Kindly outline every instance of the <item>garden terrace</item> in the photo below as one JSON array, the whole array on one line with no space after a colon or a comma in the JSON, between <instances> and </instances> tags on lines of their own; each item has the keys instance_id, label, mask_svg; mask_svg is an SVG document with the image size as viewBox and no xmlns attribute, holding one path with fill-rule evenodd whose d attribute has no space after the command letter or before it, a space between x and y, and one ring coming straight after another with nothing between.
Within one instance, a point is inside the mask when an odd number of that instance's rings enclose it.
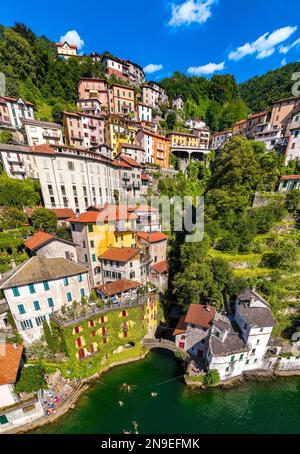
<instances>
[{"instance_id":1,"label":"garden terrace","mask_svg":"<svg viewBox=\"0 0 300 454\"><path fill-rule=\"evenodd\" d=\"M144 305L147 301L149 297L149 294L136 296L134 299L128 299L122 298L116 302L108 301L104 302L103 300L97 302L84 305L79 303L75 310L73 306L68 307L63 312L62 310L55 312L51 315L52 320L62 327L66 328L78 323L83 322L92 318L98 315L102 315L110 311L118 309L125 310L123 309L136 307Z\"/></svg>"}]
</instances>

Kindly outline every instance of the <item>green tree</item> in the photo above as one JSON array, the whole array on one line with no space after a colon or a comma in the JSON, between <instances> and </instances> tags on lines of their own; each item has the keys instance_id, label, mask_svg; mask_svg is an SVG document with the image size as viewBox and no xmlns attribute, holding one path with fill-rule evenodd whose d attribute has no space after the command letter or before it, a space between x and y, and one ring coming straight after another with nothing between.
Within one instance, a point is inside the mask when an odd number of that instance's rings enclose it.
<instances>
[{"instance_id":1,"label":"green tree","mask_svg":"<svg viewBox=\"0 0 300 454\"><path fill-rule=\"evenodd\" d=\"M36 187L35 182L29 179L21 180L10 178L5 174L1 174L0 177L0 205L5 206L13 206L21 208L25 206L31 207L36 205L40 200L40 194Z\"/></svg>"},{"instance_id":2,"label":"green tree","mask_svg":"<svg viewBox=\"0 0 300 454\"><path fill-rule=\"evenodd\" d=\"M290 269L294 267L297 255L297 249L295 244L292 240L276 239L273 244L271 253L264 254L262 261L263 266L268 266L272 268Z\"/></svg>"},{"instance_id":3,"label":"green tree","mask_svg":"<svg viewBox=\"0 0 300 454\"><path fill-rule=\"evenodd\" d=\"M14 229L18 227L20 227L27 223L27 218L24 212L21 210L15 207L5 207L1 210L0 215L0 229L4 230L7 229Z\"/></svg>"},{"instance_id":4,"label":"green tree","mask_svg":"<svg viewBox=\"0 0 300 454\"><path fill-rule=\"evenodd\" d=\"M176 114L175 112L171 112L167 115L166 120L167 127L169 131L173 131L176 123Z\"/></svg>"},{"instance_id":5,"label":"green tree","mask_svg":"<svg viewBox=\"0 0 300 454\"><path fill-rule=\"evenodd\" d=\"M293 213L298 212L296 211L300 209L300 190L293 190L289 192L288 192L286 196L285 206L289 212Z\"/></svg>"},{"instance_id":6,"label":"green tree","mask_svg":"<svg viewBox=\"0 0 300 454\"><path fill-rule=\"evenodd\" d=\"M217 369L210 369L212 370L208 371L204 378L203 383L209 386L217 385L220 381L220 375Z\"/></svg>"},{"instance_id":7,"label":"green tree","mask_svg":"<svg viewBox=\"0 0 300 454\"><path fill-rule=\"evenodd\" d=\"M12 144L13 142L13 134L9 131L1 131L0 134L0 143L5 144Z\"/></svg>"},{"instance_id":8,"label":"green tree","mask_svg":"<svg viewBox=\"0 0 300 454\"><path fill-rule=\"evenodd\" d=\"M58 351L57 350L56 340L53 335L49 326L49 325L45 319L43 322L43 328L45 340L51 353L54 354Z\"/></svg>"},{"instance_id":9,"label":"green tree","mask_svg":"<svg viewBox=\"0 0 300 454\"><path fill-rule=\"evenodd\" d=\"M36 230L37 229L41 229L45 231L46 232L55 232L57 228L57 217L55 213L45 208L38 208L33 212L32 217L32 223Z\"/></svg>"},{"instance_id":10,"label":"green tree","mask_svg":"<svg viewBox=\"0 0 300 454\"><path fill-rule=\"evenodd\" d=\"M24 367L21 371L20 379L18 381L15 386L15 390L18 394L23 392L28 393L36 392L42 389L47 389L47 384L44 378L44 373L43 369L39 366L27 366L29 367Z\"/></svg>"}]
</instances>

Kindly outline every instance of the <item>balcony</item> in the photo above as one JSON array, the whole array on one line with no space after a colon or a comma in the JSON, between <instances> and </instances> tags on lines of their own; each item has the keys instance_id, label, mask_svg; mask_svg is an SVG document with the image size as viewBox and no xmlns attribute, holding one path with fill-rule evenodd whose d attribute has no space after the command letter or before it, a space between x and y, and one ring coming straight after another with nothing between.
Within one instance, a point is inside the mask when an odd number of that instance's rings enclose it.
<instances>
[{"instance_id":1,"label":"balcony","mask_svg":"<svg viewBox=\"0 0 300 454\"><path fill-rule=\"evenodd\" d=\"M56 132L49 130L44 130L42 134L44 138L50 138L59 139L61 138L61 134L60 134L57 132Z\"/></svg>"},{"instance_id":2,"label":"balcony","mask_svg":"<svg viewBox=\"0 0 300 454\"><path fill-rule=\"evenodd\" d=\"M7 155L7 161L10 163L16 163L23 164L23 162L20 157L19 155L13 155L15 156L10 156L8 157Z\"/></svg>"}]
</instances>

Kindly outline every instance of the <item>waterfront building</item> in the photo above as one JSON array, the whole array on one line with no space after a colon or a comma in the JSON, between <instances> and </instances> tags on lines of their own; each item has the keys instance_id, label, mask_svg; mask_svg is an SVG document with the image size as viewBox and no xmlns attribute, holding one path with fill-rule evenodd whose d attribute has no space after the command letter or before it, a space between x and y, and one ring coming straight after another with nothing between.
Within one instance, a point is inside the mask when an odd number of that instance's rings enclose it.
<instances>
[{"instance_id":1,"label":"waterfront building","mask_svg":"<svg viewBox=\"0 0 300 454\"><path fill-rule=\"evenodd\" d=\"M76 248L75 244L70 241L60 238L59 238L52 234L50 234L41 230L37 230L32 237L29 237L24 243L25 247L30 251L31 255L36 255L41 257L50 258L65 258L77 262L77 255Z\"/></svg>"},{"instance_id":2,"label":"waterfront building","mask_svg":"<svg viewBox=\"0 0 300 454\"><path fill-rule=\"evenodd\" d=\"M71 306L73 301L81 301L82 298L89 297L90 293L90 288L87 268L73 261L62 258L48 258L35 256L13 269L4 276L0 283L0 287L3 292L10 309L18 331L25 342L30 343L40 338L43 333L43 321L49 322L50 314L56 310L60 310L62 306Z\"/></svg>"},{"instance_id":3,"label":"waterfront building","mask_svg":"<svg viewBox=\"0 0 300 454\"><path fill-rule=\"evenodd\" d=\"M280 180L278 192L285 193L294 190L300 190L300 175L283 175Z\"/></svg>"},{"instance_id":4,"label":"waterfront building","mask_svg":"<svg viewBox=\"0 0 300 454\"><path fill-rule=\"evenodd\" d=\"M71 57L77 57L77 46L69 43L65 41L64 43L56 43L56 47L58 56L65 60L66 60Z\"/></svg>"},{"instance_id":5,"label":"waterfront building","mask_svg":"<svg viewBox=\"0 0 300 454\"><path fill-rule=\"evenodd\" d=\"M139 129L137 133L137 143L145 150L146 156L146 163L156 164L163 168L167 168L169 166L170 144L170 140L166 137L158 134L148 129Z\"/></svg>"},{"instance_id":6,"label":"waterfront building","mask_svg":"<svg viewBox=\"0 0 300 454\"><path fill-rule=\"evenodd\" d=\"M104 117L80 112L63 112L63 121L66 144L73 147L82 148L86 149L104 143Z\"/></svg>"},{"instance_id":7,"label":"waterfront building","mask_svg":"<svg viewBox=\"0 0 300 454\"><path fill-rule=\"evenodd\" d=\"M5 343L1 342L0 345L0 409L4 407L8 407L13 405L19 401L19 397L14 391L14 385L17 379L18 374L23 362L22 359L23 347L22 345ZM0 428L3 424L0 418ZM1 409L0 412L1 415Z\"/></svg>"},{"instance_id":8,"label":"waterfront building","mask_svg":"<svg viewBox=\"0 0 300 454\"><path fill-rule=\"evenodd\" d=\"M29 119L23 119L22 124L25 130L25 135L27 140L27 144L30 146L45 144L63 145L62 126L56 123Z\"/></svg>"},{"instance_id":9,"label":"waterfront building","mask_svg":"<svg viewBox=\"0 0 300 454\"><path fill-rule=\"evenodd\" d=\"M212 135L211 140L211 148L214 150L221 150L224 146L230 139L233 135L232 131L221 131L223 132L218 132Z\"/></svg>"}]
</instances>

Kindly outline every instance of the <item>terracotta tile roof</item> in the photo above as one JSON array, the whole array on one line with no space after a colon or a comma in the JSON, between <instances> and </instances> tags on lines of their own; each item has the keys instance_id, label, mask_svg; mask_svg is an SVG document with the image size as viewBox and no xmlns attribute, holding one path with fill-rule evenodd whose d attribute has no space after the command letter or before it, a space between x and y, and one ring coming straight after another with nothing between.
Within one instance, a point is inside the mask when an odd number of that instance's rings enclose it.
<instances>
[{"instance_id":1,"label":"terracotta tile roof","mask_svg":"<svg viewBox=\"0 0 300 454\"><path fill-rule=\"evenodd\" d=\"M55 213L58 219L66 219L71 217L74 215L74 211L70 208L49 208L49 210Z\"/></svg>"},{"instance_id":2,"label":"terracotta tile roof","mask_svg":"<svg viewBox=\"0 0 300 454\"><path fill-rule=\"evenodd\" d=\"M126 144L121 144L122 149L123 148L136 149L144 151L144 150L141 146L134 144L124 143Z\"/></svg>"},{"instance_id":3,"label":"terracotta tile roof","mask_svg":"<svg viewBox=\"0 0 300 454\"><path fill-rule=\"evenodd\" d=\"M253 119L254 119L254 118L262 116L267 114L269 112L265 111L264 112L260 112L252 115L248 118Z\"/></svg>"},{"instance_id":4,"label":"terracotta tile roof","mask_svg":"<svg viewBox=\"0 0 300 454\"><path fill-rule=\"evenodd\" d=\"M70 48L77 49L77 46L73 44L69 44L66 40L64 43L56 43L56 46L59 47L63 47L64 44L67 44Z\"/></svg>"},{"instance_id":5,"label":"terracotta tile roof","mask_svg":"<svg viewBox=\"0 0 300 454\"><path fill-rule=\"evenodd\" d=\"M159 274L162 274L168 272L168 262L166 261L163 261L153 264L151 268L156 272Z\"/></svg>"},{"instance_id":6,"label":"terracotta tile roof","mask_svg":"<svg viewBox=\"0 0 300 454\"><path fill-rule=\"evenodd\" d=\"M131 166L136 167L141 167L141 166L137 161L132 158L122 154L121 153L120 158L121 160L126 161L124 162Z\"/></svg>"},{"instance_id":7,"label":"terracotta tile roof","mask_svg":"<svg viewBox=\"0 0 300 454\"><path fill-rule=\"evenodd\" d=\"M72 276L88 272L87 268L75 262L62 258L47 258L38 256L34 256L16 267L17 268L11 270L0 282L0 288L5 289L17 286L27 285L33 283L41 282L49 280L61 279L64 277Z\"/></svg>"},{"instance_id":8,"label":"terracotta tile roof","mask_svg":"<svg viewBox=\"0 0 300 454\"><path fill-rule=\"evenodd\" d=\"M123 248L111 247L100 256L99 259L104 260L112 260L120 262L127 262L132 259L135 258L139 258L140 250L141 249L135 248Z\"/></svg>"},{"instance_id":9,"label":"terracotta tile roof","mask_svg":"<svg viewBox=\"0 0 300 454\"><path fill-rule=\"evenodd\" d=\"M135 212L158 212L158 209L155 208L150 206L151 205L139 205L139 204L135 206L130 206L128 207L128 211Z\"/></svg>"},{"instance_id":10,"label":"terracotta tile roof","mask_svg":"<svg viewBox=\"0 0 300 454\"><path fill-rule=\"evenodd\" d=\"M130 213L121 207L111 206L107 208L100 208L100 210L90 211L85 212L78 215L79 216L75 215L68 219L69 222L87 223L105 222L119 220L136 219L136 215L134 213Z\"/></svg>"},{"instance_id":11,"label":"terracotta tile roof","mask_svg":"<svg viewBox=\"0 0 300 454\"><path fill-rule=\"evenodd\" d=\"M55 236L40 230L34 233L34 235L27 239L24 243L27 248L31 250L34 250L38 248L45 243L46 243L50 240L55 238Z\"/></svg>"},{"instance_id":12,"label":"terracotta tile roof","mask_svg":"<svg viewBox=\"0 0 300 454\"><path fill-rule=\"evenodd\" d=\"M216 312L215 308L209 305L193 304L191 304L189 308L188 312L185 318L185 322L193 324L203 326L201 327L209 328L211 327L211 323L215 316Z\"/></svg>"},{"instance_id":13,"label":"terracotta tile roof","mask_svg":"<svg viewBox=\"0 0 300 454\"><path fill-rule=\"evenodd\" d=\"M16 380L19 368L23 350L23 345L15 345L6 343L2 343L0 346L0 385L13 384Z\"/></svg>"},{"instance_id":14,"label":"terracotta tile roof","mask_svg":"<svg viewBox=\"0 0 300 454\"><path fill-rule=\"evenodd\" d=\"M122 162L117 160L113 160L112 163L114 165L117 167L121 167L131 169L131 166L126 163L127 162Z\"/></svg>"},{"instance_id":15,"label":"terracotta tile roof","mask_svg":"<svg viewBox=\"0 0 300 454\"><path fill-rule=\"evenodd\" d=\"M137 288L141 286L141 283L137 282L138 281L124 280L118 280L118 281L94 287L100 291L100 292L109 297L117 294L122 292Z\"/></svg>"},{"instance_id":16,"label":"terracotta tile roof","mask_svg":"<svg viewBox=\"0 0 300 454\"><path fill-rule=\"evenodd\" d=\"M285 175L281 177L281 180L300 180L300 175Z\"/></svg>"},{"instance_id":17,"label":"terracotta tile roof","mask_svg":"<svg viewBox=\"0 0 300 454\"><path fill-rule=\"evenodd\" d=\"M168 236L160 232L150 232L150 233L139 231L138 233L137 231L137 236L142 239L151 243L153 243L168 240Z\"/></svg>"},{"instance_id":18,"label":"terracotta tile roof","mask_svg":"<svg viewBox=\"0 0 300 454\"><path fill-rule=\"evenodd\" d=\"M173 332L173 336L175 336L179 334L182 334L186 332L186 328L185 315L183 315L179 320L177 325L174 331Z\"/></svg>"},{"instance_id":19,"label":"terracotta tile roof","mask_svg":"<svg viewBox=\"0 0 300 454\"><path fill-rule=\"evenodd\" d=\"M146 175L142 174L141 176L141 180L148 181L150 181L150 178Z\"/></svg>"},{"instance_id":20,"label":"terracotta tile roof","mask_svg":"<svg viewBox=\"0 0 300 454\"><path fill-rule=\"evenodd\" d=\"M35 145L31 147L30 146L30 151L35 152L37 152L47 154L56 154L56 152L50 145L46 144L41 144L39 145Z\"/></svg>"}]
</instances>

